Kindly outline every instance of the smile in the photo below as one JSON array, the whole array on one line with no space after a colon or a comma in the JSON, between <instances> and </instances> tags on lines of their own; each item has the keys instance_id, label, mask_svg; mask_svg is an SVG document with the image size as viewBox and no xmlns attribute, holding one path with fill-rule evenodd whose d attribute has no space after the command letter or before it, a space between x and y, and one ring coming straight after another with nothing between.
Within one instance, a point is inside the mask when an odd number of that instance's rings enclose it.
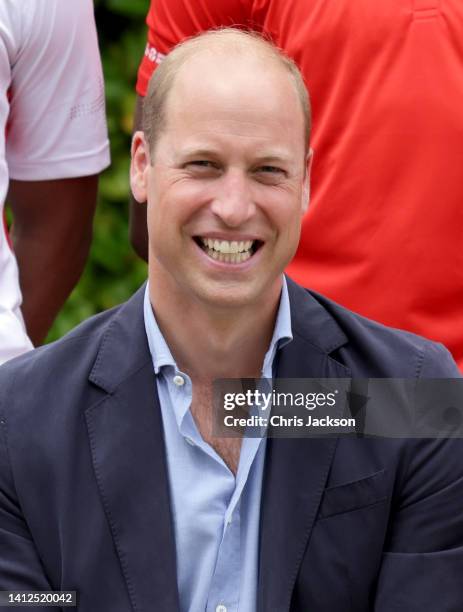
<instances>
[{"instance_id":1,"label":"smile","mask_svg":"<svg viewBox=\"0 0 463 612\"><path fill-rule=\"evenodd\" d=\"M262 244L259 240L233 241L221 240L204 237L199 237L194 240L211 259L225 263L238 264L247 261L256 251Z\"/></svg>"}]
</instances>

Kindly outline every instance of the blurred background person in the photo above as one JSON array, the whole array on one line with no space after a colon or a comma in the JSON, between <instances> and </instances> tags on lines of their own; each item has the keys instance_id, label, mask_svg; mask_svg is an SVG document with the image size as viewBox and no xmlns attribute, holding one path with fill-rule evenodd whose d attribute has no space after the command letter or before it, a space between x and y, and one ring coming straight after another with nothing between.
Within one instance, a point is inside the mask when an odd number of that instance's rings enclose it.
<instances>
[{"instance_id":1,"label":"blurred background person","mask_svg":"<svg viewBox=\"0 0 463 612\"><path fill-rule=\"evenodd\" d=\"M463 153L463 4L458 0L391 0L385 3L372 0L292 0L152 0L147 19L148 41L138 74L135 130L140 127L141 105L151 73L175 44L198 31L236 24L261 31L296 60L304 75L312 98L314 159L310 208L304 220L300 248L286 272L300 284L317 290L357 312L388 325L409 330L445 344L463 370L463 183L461 176ZM146 208L132 201L131 238L136 251L146 259Z\"/></svg>"},{"instance_id":2,"label":"blurred background person","mask_svg":"<svg viewBox=\"0 0 463 612\"><path fill-rule=\"evenodd\" d=\"M3 0L0 4L0 163L0 218L7 191L13 219L10 237L5 223L1 223L0 242L0 363L42 342L59 310L81 275L90 246L99 172L109 164L109 145L107 137L103 80L91 0L72 2L65 0Z\"/></svg>"}]
</instances>

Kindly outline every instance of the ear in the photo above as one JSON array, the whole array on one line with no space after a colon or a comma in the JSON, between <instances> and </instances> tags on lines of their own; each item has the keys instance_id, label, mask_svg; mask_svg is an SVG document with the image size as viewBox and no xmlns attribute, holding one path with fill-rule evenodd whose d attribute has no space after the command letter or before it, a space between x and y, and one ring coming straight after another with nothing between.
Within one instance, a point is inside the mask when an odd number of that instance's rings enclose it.
<instances>
[{"instance_id":1,"label":"ear","mask_svg":"<svg viewBox=\"0 0 463 612\"><path fill-rule=\"evenodd\" d=\"M130 182L133 196L136 201L143 203L147 201L147 193L148 173L151 163L149 149L143 131L138 131L133 134L131 149Z\"/></svg>"},{"instance_id":2,"label":"ear","mask_svg":"<svg viewBox=\"0 0 463 612\"><path fill-rule=\"evenodd\" d=\"M310 199L310 180L313 158L314 151L310 148L306 158L305 176L304 180L302 196L301 209L302 215L306 212L308 208Z\"/></svg>"}]
</instances>

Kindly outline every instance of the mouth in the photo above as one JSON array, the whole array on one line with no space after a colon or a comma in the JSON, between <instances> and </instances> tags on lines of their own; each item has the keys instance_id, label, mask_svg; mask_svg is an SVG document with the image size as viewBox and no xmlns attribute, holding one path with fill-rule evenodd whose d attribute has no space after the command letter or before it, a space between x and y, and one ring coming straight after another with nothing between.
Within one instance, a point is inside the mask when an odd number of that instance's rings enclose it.
<instances>
[{"instance_id":1,"label":"mouth","mask_svg":"<svg viewBox=\"0 0 463 612\"><path fill-rule=\"evenodd\" d=\"M207 236L197 236L193 238L200 248L212 259L219 262L234 264L240 264L250 259L262 246L264 242L257 240L230 241L206 237Z\"/></svg>"}]
</instances>

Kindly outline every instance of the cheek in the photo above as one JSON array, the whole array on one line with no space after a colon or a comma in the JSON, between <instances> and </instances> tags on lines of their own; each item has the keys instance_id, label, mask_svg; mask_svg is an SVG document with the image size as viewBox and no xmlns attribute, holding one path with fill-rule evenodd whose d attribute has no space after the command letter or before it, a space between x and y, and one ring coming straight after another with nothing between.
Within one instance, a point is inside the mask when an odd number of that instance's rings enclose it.
<instances>
[{"instance_id":1,"label":"cheek","mask_svg":"<svg viewBox=\"0 0 463 612\"><path fill-rule=\"evenodd\" d=\"M157 189L152 192L153 209L159 213L159 217L162 218L162 223L179 225L181 226L187 223L210 199L206 189L197 182L184 179L186 180L166 181L157 185Z\"/></svg>"},{"instance_id":2,"label":"cheek","mask_svg":"<svg viewBox=\"0 0 463 612\"><path fill-rule=\"evenodd\" d=\"M272 224L280 234L292 234L297 233L301 225L302 217L301 212L300 197L292 193L274 193L268 195L264 202L264 212Z\"/></svg>"}]
</instances>

